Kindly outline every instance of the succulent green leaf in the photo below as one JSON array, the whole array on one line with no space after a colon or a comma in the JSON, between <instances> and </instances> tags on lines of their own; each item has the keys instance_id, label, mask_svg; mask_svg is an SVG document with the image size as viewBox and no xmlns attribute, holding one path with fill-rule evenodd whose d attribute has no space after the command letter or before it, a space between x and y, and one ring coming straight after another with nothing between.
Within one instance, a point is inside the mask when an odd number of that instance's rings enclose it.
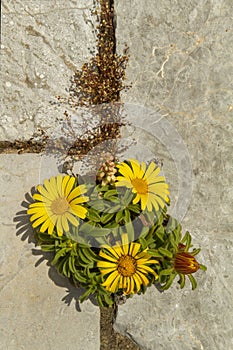
<instances>
[{"instance_id":1,"label":"succulent green leaf","mask_svg":"<svg viewBox=\"0 0 233 350\"><path fill-rule=\"evenodd\" d=\"M86 290L86 292L79 297L80 302L83 303L83 301L84 301L88 298L91 293L92 295L92 289L90 286L90 288Z\"/></svg>"},{"instance_id":2,"label":"succulent green leaf","mask_svg":"<svg viewBox=\"0 0 233 350\"><path fill-rule=\"evenodd\" d=\"M194 278L192 274L189 274L187 275L190 281L192 286L192 290L196 289L197 285L196 279Z\"/></svg>"},{"instance_id":3,"label":"succulent green leaf","mask_svg":"<svg viewBox=\"0 0 233 350\"><path fill-rule=\"evenodd\" d=\"M160 247L158 249L159 253L161 253L161 254L170 258L173 258L173 254L171 252L164 248Z\"/></svg>"},{"instance_id":4,"label":"succulent green leaf","mask_svg":"<svg viewBox=\"0 0 233 350\"><path fill-rule=\"evenodd\" d=\"M163 226L158 226L158 227L155 232L155 234L163 243L164 241L164 237L165 231Z\"/></svg>"},{"instance_id":5,"label":"succulent green leaf","mask_svg":"<svg viewBox=\"0 0 233 350\"><path fill-rule=\"evenodd\" d=\"M101 220L101 218L98 212L96 212L98 211L92 208L89 208L87 214L87 218L92 221L96 222L100 222Z\"/></svg>"},{"instance_id":6,"label":"succulent green leaf","mask_svg":"<svg viewBox=\"0 0 233 350\"><path fill-rule=\"evenodd\" d=\"M104 193L104 199L115 200L116 200L116 198L118 195L118 193L116 189L111 189L113 190L109 190Z\"/></svg>"},{"instance_id":7,"label":"succulent green leaf","mask_svg":"<svg viewBox=\"0 0 233 350\"><path fill-rule=\"evenodd\" d=\"M174 273L174 268L168 268L170 269L165 269L161 271L160 272L159 274L160 278L162 276L170 275Z\"/></svg>"},{"instance_id":8,"label":"succulent green leaf","mask_svg":"<svg viewBox=\"0 0 233 350\"><path fill-rule=\"evenodd\" d=\"M124 217L124 212L125 211L121 210L116 214L115 222L116 220L116 223L119 223Z\"/></svg>"},{"instance_id":9,"label":"succulent green leaf","mask_svg":"<svg viewBox=\"0 0 233 350\"><path fill-rule=\"evenodd\" d=\"M126 221L127 223L131 221L130 212L127 208L124 210L125 223Z\"/></svg>"},{"instance_id":10,"label":"succulent green leaf","mask_svg":"<svg viewBox=\"0 0 233 350\"><path fill-rule=\"evenodd\" d=\"M113 218L114 214L115 213L104 213L103 215L102 213L101 219L101 223L105 224L111 220Z\"/></svg>"},{"instance_id":11,"label":"succulent green leaf","mask_svg":"<svg viewBox=\"0 0 233 350\"><path fill-rule=\"evenodd\" d=\"M154 257L160 258L164 256L160 253L159 253L157 249L150 249L146 252L149 254Z\"/></svg>"},{"instance_id":12,"label":"succulent green leaf","mask_svg":"<svg viewBox=\"0 0 233 350\"><path fill-rule=\"evenodd\" d=\"M206 271L207 269L207 267L205 265L199 264L201 270Z\"/></svg>"},{"instance_id":13,"label":"succulent green leaf","mask_svg":"<svg viewBox=\"0 0 233 350\"><path fill-rule=\"evenodd\" d=\"M58 249L57 253L56 253L54 258L51 263L53 266L56 265L56 264L60 258L64 256L64 254L65 256L67 252L67 248L63 248L59 250Z\"/></svg>"},{"instance_id":14,"label":"succulent green leaf","mask_svg":"<svg viewBox=\"0 0 233 350\"><path fill-rule=\"evenodd\" d=\"M185 284L185 275L183 274L179 274L180 280L179 278L178 284L179 282L180 286L181 289L184 288Z\"/></svg>"},{"instance_id":15,"label":"succulent green leaf","mask_svg":"<svg viewBox=\"0 0 233 350\"><path fill-rule=\"evenodd\" d=\"M55 247L53 243L53 245L49 244L41 244L41 246L40 246L42 250L43 251L47 252L51 252L55 251Z\"/></svg>"},{"instance_id":16,"label":"succulent green leaf","mask_svg":"<svg viewBox=\"0 0 233 350\"><path fill-rule=\"evenodd\" d=\"M198 253L202 250L199 248L195 249L193 249L193 251L191 253L192 256L194 256L198 254L200 254Z\"/></svg>"},{"instance_id":17,"label":"succulent green leaf","mask_svg":"<svg viewBox=\"0 0 233 350\"><path fill-rule=\"evenodd\" d=\"M166 290L169 289L173 282L176 276L176 274L174 273L170 275L167 281L163 287L162 285L162 290Z\"/></svg>"},{"instance_id":18,"label":"succulent green leaf","mask_svg":"<svg viewBox=\"0 0 233 350\"><path fill-rule=\"evenodd\" d=\"M129 210L135 213L139 214L141 211L138 205L136 204L137 205L129 204L127 207Z\"/></svg>"}]
</instances>

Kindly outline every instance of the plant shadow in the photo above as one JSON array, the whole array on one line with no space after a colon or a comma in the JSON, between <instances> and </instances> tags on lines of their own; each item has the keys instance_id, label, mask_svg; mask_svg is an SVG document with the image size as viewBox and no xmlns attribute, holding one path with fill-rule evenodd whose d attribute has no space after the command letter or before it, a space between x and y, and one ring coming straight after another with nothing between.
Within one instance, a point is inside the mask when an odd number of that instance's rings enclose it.
<instances>
[{"instance_id":1,"label":"plant shadow","mask_svg":"<svg viewBox=\"0 0 233 350\"><path fill-rule=\"evenodd\" d=\"M53 254L48 252L43 252L39 247L37 248L32 248L32 254L39 257L36 263L35 262L35 267L38 267L41 263L45 261L48 268L48 275L51 280L55 283L55 285L66 289L67 294L61 299L68 307L74 299L75 307L78 312L82 312L81 308L79 298L86 290L82 288L73 286L70 282L69 279L59 274L54 266L50 265L53 258ZM22 202L21 205L23 209L17 212L13 220L16 225L16 235L21 237L22 242L28 240L28 243L33 243L37 247L37 242L35 238L33 229L27 213L27 210L30 204L34 202L32 196L36 191L35 187L32 187L31 191L25 194L25 198ZM92 294L86 299L89 299L93 305L98 306L97 302Z\"/></svg>"}]
</instances>

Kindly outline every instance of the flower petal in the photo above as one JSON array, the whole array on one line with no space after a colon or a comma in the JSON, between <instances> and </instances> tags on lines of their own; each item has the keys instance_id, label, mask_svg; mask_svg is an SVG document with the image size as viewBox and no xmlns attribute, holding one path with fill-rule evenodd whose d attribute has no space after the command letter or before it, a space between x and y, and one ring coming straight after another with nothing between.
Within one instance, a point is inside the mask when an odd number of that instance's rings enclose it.
<instances>
[{"instance_id":1,"label":"flower petal","mask_svg":"<svg viewBox=\"0 0 233 350\"><path fill-rule=\"evenodd\" d=\"M69 202L73 199L80 196L80 195L85 193L86 191L86 187L85 185L82 185L78 186L72 190L67 198Z\"/></svg>"},{"instance_id":2,"label":"flower petal","mask_svg":"<svg viewBox=\"0 0 233 350\"><path fill-rule=\"evenodd\" d=\"M65 216L71 224L75 227L79 226L79 222L76 217L69 212L67 212L64 214Z\"/></svg>"},{"instance_id":3,"label":"flower petal","mask_svg":"<svg viewBox=\"0 0 233 350\"><path fill-rule=\"evenodd\" d=\"M115 263L113 263L105 261L97 261L97 267L108 268L116 268L117 266L117 264Z\"/></svg>"},{"instance_id":4,"label":"flower petal","mask_svg":"<svg viewBox=\"0 0 233 350\"><path fill-rule=\"evenodd\" d=\"M107 260L114 262L118 261L115 259L117 258L114 258L108 255L102 251L99 252L99 256L100 256L106 259Z\"/></svg>"},{"instance_id":5,"label":"flower petal","mask_svg":"<svg viewBox=\"0 0 233 350\"><path fill-rule=\"evenodd\" d=\"M65 196L68 197L74 185L75 181L75 177L70 177L70 178L65 189Z\"/></svg>"},{"instance_id":6,"label":"flower petal","mask_svg":"<svg viewBox=\"0 0 233 350\"><path fill-rule=\"evenodd\" d=\"M141 246L140 243L131 243L130 246L129 255L132 255L130 256L137 258L135 257L139 250Z\"/></svg>"},{"instance_id":7,"label":"flower petal","mask_svg":"<svg viewBox=\"0 0 233 350\"><path fill-rule=\"evenodd\" d=\"M87 209L83 207L80 205L71 205L72 212L82 219L84 219L86 217Z\"/></svg>"},{"instance_id":8,"label":"flower petal","mask_svg":"<svg viewBox=\"0 0 233 350\"><path fill-rule=\"evenodd\" d=\"M73 199L70 203L72 205L76 204L80 204L88 201L89 199L89 197L87 196L81 196L81 197Z\"/></svg>"},{"instance_id":9,"label":"flower petal","mask_svg":"<svg viewBox=\"0 0 233 350\"><path fill-rule=\"evenodd\" d=\"M160 173L160 168L153 162L152 161L149 165L145 174L145 178L148 180L149 179L152 174L154 178L155 177Z\"/></svg>"}]
</instances>

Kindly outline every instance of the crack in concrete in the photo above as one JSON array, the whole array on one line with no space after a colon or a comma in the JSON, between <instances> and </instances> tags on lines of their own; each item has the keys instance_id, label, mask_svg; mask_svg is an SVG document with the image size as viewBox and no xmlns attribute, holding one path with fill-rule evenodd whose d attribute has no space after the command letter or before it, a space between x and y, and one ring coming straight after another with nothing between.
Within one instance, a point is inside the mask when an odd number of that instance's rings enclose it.
<instances>
[{"instance_id":1,"label":"crack in concrete","mask_svg":"<svg viewBox=\"0 0 233 350\"><path fill-rule=\"evenodd\" d=\"M127 350L125 349L132 350L141 350L138 346L133 340L128 337L121 334L115 331L113 326L116 318L117 316L117 307L115 304L114 307L110 308L100 308L100 350Z\"/></svg>"}]
</instances>

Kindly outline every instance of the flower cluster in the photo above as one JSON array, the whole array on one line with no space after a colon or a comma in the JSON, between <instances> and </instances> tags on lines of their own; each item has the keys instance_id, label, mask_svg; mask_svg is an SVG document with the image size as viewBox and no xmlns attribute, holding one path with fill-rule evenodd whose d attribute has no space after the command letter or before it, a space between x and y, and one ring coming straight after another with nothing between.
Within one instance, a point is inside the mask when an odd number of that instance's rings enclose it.
<instances>
[{"instance_id":1,"label":"flower cluster","mask_svg":"<svg viewBox=\"0 0 233 350\"><path fill-rule=\"evenodd\" d=\"M183 289L186 275L192 284L192 289L196 288L196 281L192 274L199 269L206 270L205 266L196 261L195 257L201 249L194 249L190 252L191 244L191 235L187 231L182 239L182 230L180 224L166 212L169 204L169 189L165 179L156 163L152 162L148 164L132 159L117 163L112 156L107 158L100 168L97 174L96 184L84 183L84 179L79 176L65 176L59 175L44 181L43 185L37 186L37 192L33 196L33 203L29 204L28 212L32 226L35 230L35 236L42 250L54 252L52 264L76 286L81 286L86 290L79 300L84 301L91 293L95 296L100 306L111 306L120 295L127 297L145 292L146 288L155 283L164 290L169 288L176 276L180 276L178 281Z\"/></svg>"}]
</instances>

